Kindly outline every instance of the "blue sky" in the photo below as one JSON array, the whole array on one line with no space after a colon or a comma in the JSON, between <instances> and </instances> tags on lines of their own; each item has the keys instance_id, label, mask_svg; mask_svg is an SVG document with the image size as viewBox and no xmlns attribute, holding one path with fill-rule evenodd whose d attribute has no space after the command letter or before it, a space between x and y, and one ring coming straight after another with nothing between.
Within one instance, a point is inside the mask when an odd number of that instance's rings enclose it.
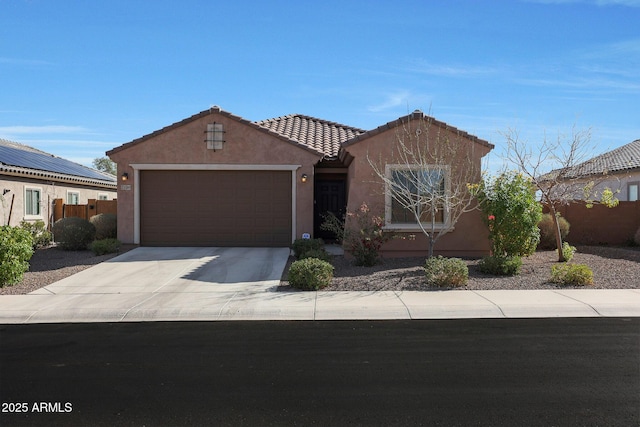
<instances>
[{"instance_id":1,"label":"blue sky","mask_svg":"<svg viewBox=\"0 0 640 427\"><path fill-rule=\"evenodd\" d=\"M216 105L252 121L296 112L369 130L417 109L497 145L491 163L497 166L504 141L500 133L512 127L534 145L546 135L569 132L572 127L592 129L593 154L601 153L640 138L640 0L507 0L503 1L349 0L141 1L0 0L0 138L21 142L86 165L110 149Z\"/></svg>"}]
</instances>

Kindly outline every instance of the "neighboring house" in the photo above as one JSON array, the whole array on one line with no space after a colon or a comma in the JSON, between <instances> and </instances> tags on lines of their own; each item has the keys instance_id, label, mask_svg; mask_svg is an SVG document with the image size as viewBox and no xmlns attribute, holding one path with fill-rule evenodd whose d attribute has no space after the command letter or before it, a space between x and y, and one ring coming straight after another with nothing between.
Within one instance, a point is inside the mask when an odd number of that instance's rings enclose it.
<instances>
[{"instance_id":1,"label":"neighboring house","mask_svg":"<svg viewBox=\"0 0 640 427\"><path fill-rule=\"evenodd\" d=\"M22 220L30 221L43 220L48 226L53 216L53 200L62 198L66 204L86 204L89 199L110 200L117 198L116 177L81 165L22 144L0 139L0 191L2 191L2 225L18 226Z\"/></svg>"},{"instance_id":2,"label":"neighboring house","mask_svg":"<svg viewBox=\"0 0 640 427\"><path fill-rule=\"evenodd\" d=\"M595 183L596 199L604 188L608 188L612 190L619 201L639 201L640 173L640 138L625 145L587 160L563 172L563 176L581 186L591 181ZM578 192L575 196L575 200L584 197Z\"/></svg>"},{"instance_id":3,"label":"neighboring house","mask_svg":"<svg viewBox=\"0 0 640 427\"><path fill-rule=\"evenodd\" d=\"M153 246L289 246L294 239L304 237L322 237L322 213L329 211L339 214L355 211L364 201L382 216L385 212L385 197L367 159L369 153L385 158L395 143L399 127L414 120L423 120L423 113L416 112L369 131L302 115L291 115L253 122L214 107L111 150L106 154L118 164L118 237L122 242ZM488 233L478 210L463 215L451 231L438 241L436 253L469 256L485 255L489 251ZM425 255L428 245L415 223L397 224L388 219L387 226L395 230L400 229L406 239L395 239L384 246L384 256ZM467 156L480 173L481 158L493 148L491 144L438 121L433 121L433 131L449 136L465 146Z\"/></svg>"}]
</instances>

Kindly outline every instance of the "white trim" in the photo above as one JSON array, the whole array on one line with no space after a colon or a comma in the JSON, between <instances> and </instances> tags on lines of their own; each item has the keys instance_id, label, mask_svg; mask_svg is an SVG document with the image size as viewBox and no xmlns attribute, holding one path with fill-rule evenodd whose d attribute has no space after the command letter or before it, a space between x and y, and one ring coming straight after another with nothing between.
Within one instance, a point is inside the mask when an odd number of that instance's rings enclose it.
<instances>
[{"instance_id":1,"label":"white trim","mask_svg":"<svg viewBox=\"0 0 640 427\"><path fill-rule=\"evenodd\" d=\"M140 170L209 170L213 171L220 170L255 171L291 171L292 182L291 183L292 198L291 205L292 228L291 232L292 242L294 241L296 236L297 222L296 210L297 202L297 176L296 172L302 165L271 165L249 164L131 164L129 165L134 171L133 183L134 199L134 244L140 244Z\"/></svg>"},{"instance_id":2,"label":"white trim","mask_svg":"<svg viewBox=\"0 0 640 427\"><path fill-rule=\"evenodd\" d=\"M262 170L267 171L294 171L300 168L302 165L285 165L249 164L129 164L135 170L249 170L258 171Z\"/></svg>"},{"instance_id":3,"label":"white trim","mask_svg":"<svg viewBox=\"0 0 640 427\"><path fill-rule=\"evenodd\" d=\"M44 219L43 210L43 198L44 192L42 187L33 186L29 185L25 185L23 189L23 220L33 220ZM27 214L27 203L26 205L27 199L26 194L28 190L35 190L39 192L39 214Z\"/></svg>"},{"instance_id":4,"label":"white trim","mask_svg":"<svg viewBox=\"0 0 640 427\"><path fill-rule=\"evenodd\" d=\"M73 205L75 204L74 203L70 203L69 196L73 194L77 195L77 204L76 202L75 205L76 205L80 204L80 192L75 190L67 190L66 193L66 198L65 203L69 205Z\"/></svg>"}]
</instances>

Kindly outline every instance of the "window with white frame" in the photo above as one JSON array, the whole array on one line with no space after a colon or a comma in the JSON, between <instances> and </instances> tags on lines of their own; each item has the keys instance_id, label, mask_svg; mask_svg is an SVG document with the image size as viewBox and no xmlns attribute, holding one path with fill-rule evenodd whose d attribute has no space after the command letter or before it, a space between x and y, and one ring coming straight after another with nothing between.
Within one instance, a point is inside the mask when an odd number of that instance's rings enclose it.
<instances>
[{"instance_id":1,"label":"window with white frame","mask_svg":"<svg viewBox=\"0 0 640 427\"><path fill-rule=\"evenodd\" d=\"M79 193L77 192L68 191L67 194L67 204L70 205L75 205L79 204Z\"/></svg>"},{"instance_id":2,"label":"window with white frame","mask_svg":"<svg viewBox=\"0 0 640 427\"><path fill-rule=\"evenodd\" d=\"M447 199L449 172L448 167L438 166L422 166L388 165L387 170L386 209L387 224L393 226L416 226L418 217L421 223L430 225L433 223L439 226L445 226L448 222Z\"/></svg>"},{"instance_id":3,"label":"window with white frame","mask_svg":"<svg viewBox=\"0 0 640 427\"><path fill-rule=\"evenodd\" d=\"M41 216L41 200L42 190L38 188L25 187L25 199L24 197L25 204L25 208L24 210L25 216Z\"/></svg>"},{"instance_id":4,"label":"window with white frame","mask_svg":"<svg viewBox=\"0 0 640 427\"><path fill-rule=\"evenodd\" d=\"M98 200L108 200L108 194L104 193L99 193L98 196Z\"/></svg>"},{"instance_id":5,"label":"window with white frame","mask_svg":"<svg viewBox=\"0 0 640 427\"><path fill-rule=\"evenodd\" d=\"M629 183L628 186L628 201L638 201L639 199L639 185L638 181L633 183Z\"/></svg>"}]
</instances>

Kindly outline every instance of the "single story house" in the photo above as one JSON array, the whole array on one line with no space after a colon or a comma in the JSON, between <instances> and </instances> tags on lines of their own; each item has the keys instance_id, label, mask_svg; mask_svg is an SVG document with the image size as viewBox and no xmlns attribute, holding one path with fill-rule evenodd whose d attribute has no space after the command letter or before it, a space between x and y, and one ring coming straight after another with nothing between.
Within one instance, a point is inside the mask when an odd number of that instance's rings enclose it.
<instances>
[{"instance_id":1,"label":"single story house","mask_svg":"<svg viewBox=\"0 0 640 427\"><path fill-rule=\"evenodd\" d=\"M640 138L627 144L594 157L573 167L563 174L568 178L584 184L593 180L596 184L595 188L598 194L606 187L615 192L619 201L639 201L640 173ZM577 199L582 195L578 194Z\"/></svg>"},{"instance_id":2,"label":"single story house","mask_svg":"<svg viewBox=\"0 0 640 427\"><path fill-rule=\"evenodd\" d=\"M369 131L303 115L295 114L253 122L214 106L190 117L115 148L106 153L118 166L118 237L122 242L150 246L289 246L296 238L325 237L320 227L323 213L330 211L339 214L356 211L364 202L385 219L385 227L410 237L388 242L383 249L383 256L426 255L428 244L415 222L392 218L390 204L379 179L373 172L370 158L390 159L390 153L397 142L399 129L414 122L429 120L434 137L443 135L464 148L465 156L477 171L473 178L480 180L481 159L494 147L490 143L431 118L417 111ZM488 234L479 210L463 214L456 224L446 224L450 231L437 242L436 253L461 256L482 256L489 252Z\"/></svg>"},{"instance_id":3,"label":"single story house","mask_svg":"<svg viewBox=\"0 0 640 427\"><path fill-rule=\"evenodd\" d=\"M101 172L19 143L0 139L0 182L2 218L2 225L18 226L20 222L42 220L48 226L52 220L54 212L53 203L55 199L63 199L66 204L86 204L90 199L103 200L114 200L117 196L117 181L115 176Z\"/></svg>"}]
</instances>

